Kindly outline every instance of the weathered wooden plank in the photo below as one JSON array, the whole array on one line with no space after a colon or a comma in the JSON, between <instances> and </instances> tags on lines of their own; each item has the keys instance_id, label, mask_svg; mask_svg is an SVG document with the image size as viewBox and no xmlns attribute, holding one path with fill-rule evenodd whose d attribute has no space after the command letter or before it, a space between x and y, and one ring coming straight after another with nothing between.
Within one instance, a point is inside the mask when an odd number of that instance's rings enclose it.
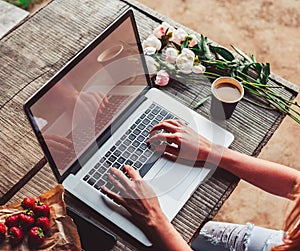
<instances>
[{"instance_id":1,"label":"weathered wooden plank","mask_svg":"<svg viewBox=\"0 0 300 251\"><path fill-rule=\"evenodd\" d=\"M21 22L28 16L29 16L29 12L17 7L2 0L0 0L0 40L7 33Z\"/></svg>"},{"instance_id":2,"label":"weathered wooden plank","mask_svg":"<svg viewBox=\"0 0 300 251\"><path fill-rule=\"evenodd\" d=\"M25 173L28 167L23 167L39 161L41 153L25 120L20 108L24 98L42 85L45 79L49 77L111 22L120 11L129 7L122 1L77 1L75 5L71 0L55 0L18 29L0 42L0 51L5 51L5 56L0 57L1 62L6 66L0 66L0 79L5 76L5 82L1 94L4 98L1 111L0 128L6 128L1 135L5 140L0 149L0 158L5 160L8 167L0 166L2 170L6 169L7 178L4 182L10 182L8 178L12 173L9 169L18 166L13 172L20 170ZM214 216L219 208L235 187L237 179L233 176L218 170L211 179L200 186L173 221L174 225L188 242L194 233L205 220ZM238 106L232 118L226 122L226 127L236 135L236 139L230 148L252 155L257 155L260 149L273 133L283 117L275 112L261 110L243 100ZM197 82L173 83L161 89L179 100L187 106L194 107L198 100L209 94L209 87L202 85ZM39 172L15 195L11 201L16 201L27 195L37 195L55 185L56 181L48 165ZM134 1L126 1L131 3L135 2L137 8L135 12L141 39L146 38L162 19L177 27L181 25L147 8L138 4ZM135 245L124 242L122 238L127 238L119 231L115 231L121 236L114 250L139 250ZM208 117L209 101L195 111ZM79 203L81 209L89 213L98 220L97 216L77 201L68 196L69 200L73 203ZM20 40L26 32L34 34L26 36L25 41L33 43L27 44ZM5 72L5 68L14 69L15 75L9 78L9 71ZM296 94L287 90L283 92L290 99ZM20 140L21 146L16 148L14 138ZM20 121L9 117L10 113L16 117L21 116ZM8 157L6 155L5 147L10 148ZM27 141L31 144L27 153L26 145ZM13 156L13 150L17 150L17 156ZM37 155L33 158L28 153ZM276 81L285 82L278 78ZM114 227L105 222L109 227ZM5 189L4 185L0 189Z\"/></svg>"},{"instance_id":3,"label":"weathered wooden plank","mask_svg":"<svg viewBox=\"0 0 300 251\"><path fill-rule=\"evenodd\" d=\"M23 102L31 95L32 95L41 84L49 78L49 75L45 74L31 83L20 92L0 110L0 139L1 137L0 146L0 169L1 167L0 179L4 181L0 183L0 197L7 193L11 188L14 185L28 172L43 156L42 152L32 131L26 118L22 108Z\"/></svg>"}]
</instances>

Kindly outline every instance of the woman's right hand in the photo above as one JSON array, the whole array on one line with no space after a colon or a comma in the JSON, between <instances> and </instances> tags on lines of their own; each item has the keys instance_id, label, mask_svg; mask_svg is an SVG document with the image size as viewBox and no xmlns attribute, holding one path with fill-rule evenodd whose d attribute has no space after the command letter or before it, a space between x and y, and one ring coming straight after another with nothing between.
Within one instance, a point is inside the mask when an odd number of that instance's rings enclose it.
<instances>
[{"instance_id":1,"label":"woman's right hand","mask_svg":"<svg viewBox=\"0 0 300 251\"><path fill-rule=\"evenodd\" d=\"M165 120L158 124L153 127L150 131L150 135L152 134L148 140L149 145L150 144L151 148L157 151L162 152L168 157L173 159L180 158L189 160L194 161L205 161L210 152L211 152L212 144L210 141L200 135L192 129L179 120ZM160 132L160 130L164 130Z\"/></svg>"}]
</instances>

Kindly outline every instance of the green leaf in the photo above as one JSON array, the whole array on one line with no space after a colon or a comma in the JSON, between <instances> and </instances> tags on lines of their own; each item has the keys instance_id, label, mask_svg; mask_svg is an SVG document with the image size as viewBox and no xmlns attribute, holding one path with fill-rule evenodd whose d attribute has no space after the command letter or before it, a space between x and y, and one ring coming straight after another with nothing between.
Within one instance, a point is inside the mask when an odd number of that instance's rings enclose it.
<instances>
[{"instance_id":1,"label":"green leaf","mask_svg":"<svg viewBox=\"0 0 300 251\"><path fill-rule=\"evenodd\" d=\"M209 95L205 97L198 102L197 103L194 107L194 109L196 109L203 105L210 97L212 95Z\"/></svg>"},{"instance_id":2,"label":"green leaf","mask_svg":"<svg viewBox=\"0 0 300 251\"><path fill-rule=\"evenodd\" d=\"M180 52L181 52L181 46L173 42L171 42L171 45Z\"/></svg>"},{"instance_id":3,"label":"green leaf","mask_svg":"<svg viewBox=\"0 0 300 251\"><path fill-rule=\"evenodd\" d=\"M263 63L262 68L260 75L260 79L262 84L267 84L270 73L270 64L268 63L267 62L265 66Z\"/></svg>"},{"instance_id":4,"label":"green leaf","mask_svg":"<svg viewBox=\"0 0 300 251\"><path fill-rule=\"evenodd\" d=\"M259 76L262 70L262 65L259 63L253 63L255 64L251 64L253 65L255 69L258 74Z\"/></svg>"},{"instance_id":5,"label":"green leaf","mask_svg":"<svg viewBox=\"0 0 300 251\"><path fill-rule=\"evenodd\" d=\"M252 59L242 51L241 50L237 48L232 45L230 46L241 56L247 61L250 62L252 62Z\"/></svg>"},{"instance_id":6,"label":"green leaf","mask_svg":"<svg viewBox=\"0 0 300 251\"><path fill-rule=\"evenodd\" d=\"M233 61L235 58L232 53L228 50L222 47L210 45L211 46L209 46L212 51L218 54L224 58L224 59L229 61Z\"/></svg>"},{"instance_id":7,"label":"green leaf","mask_svg":"<svg viewBox=\"0 0 300 251\"><path fill-rule=\"evenodd\" d=\"M203 55L202 51L198 48L193 48L195 47L189 49L192 50L195 54L199 56Z\"/></svg>"},{"instance_id":8,"label":"green leaf","mask_svg":"<svg viewBox=\"0 0 300 251\"><path fill-rule=\"evenodd\" d=\"M217 67L221 69L226 69L228 66L226 62L224 61L218 61L209 60L205 61L202 61L203 63L209 66L213 66Z\"/></svg>"},{"instance_id":9,"label":"green leaf","mask_svg":"<svg viewBox=\"0 0 300 251\"><path fill-rule=\"evenodd\" d=\"M212 59L212 55L208 44L207 42L207 38L205 37L201 34L201 37L200 42L198 42L199 47L203 52L205 58L208 59Z\"/></svg>"},{"instance_id":10,"label":"green leaf","mask_svg":"<svg viewBox=\"0 0 300 251\"><path fill-rule=\"evenodd\" d=\"M250 57L253 63L256 63L256 59L255 59L254 55L251 54Z\"/></svg>"},{"instance_id":11,"label":"green leaf","mask_svg":"<svg viewBox=\"0 0 300 251\"><path fill-rule=\"evenodd\" d=\"M184 48L188 48L189 42L189 40L187 36L185 40L182 44L181 46L182 50Z\"/></svg>"}]
</instances>

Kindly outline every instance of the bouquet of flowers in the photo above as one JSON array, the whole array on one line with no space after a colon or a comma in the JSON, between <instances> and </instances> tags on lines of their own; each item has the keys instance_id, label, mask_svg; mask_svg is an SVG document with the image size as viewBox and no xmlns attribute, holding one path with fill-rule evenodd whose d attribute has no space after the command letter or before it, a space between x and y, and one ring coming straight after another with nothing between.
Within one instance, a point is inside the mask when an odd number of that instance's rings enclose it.
<instances>
[{"instance_id":1,"label":"bouquet of flowers","mask_svg":"<svg viewBox=\"0 0 300 251\"><path fill-rule=\"evenodd\" d=\"M249 96L255 97L255 99L244 97L248 101L266 109L276 110L286 114L300 124L300 105L285 98L274 90L283 88L283 86L268 84L270 72L270 63L265 64L257 62L253 55L247 55L237 48L232 46L235 55L229 50L221 46L215 45L202 35L198 36L194 34L187 34L184 29L180 28L176 29L164 21L163 23L156 28L154 30L142 44L149 72L151 76L156 76L154 83L161 86L167 85L170 79L174 78L196 79L204 76L208 78L214 79L221 76L230 76L241 82L245 90Z\"/></svg>"}]
</instances>

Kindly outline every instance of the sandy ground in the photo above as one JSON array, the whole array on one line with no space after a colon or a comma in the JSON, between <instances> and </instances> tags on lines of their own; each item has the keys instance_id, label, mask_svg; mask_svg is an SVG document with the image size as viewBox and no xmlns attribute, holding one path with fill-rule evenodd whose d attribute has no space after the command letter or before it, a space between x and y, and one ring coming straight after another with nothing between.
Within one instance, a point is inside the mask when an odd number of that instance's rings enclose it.
<instances>
[{"instance_id":1,"label":"sandy ground","mask_svg":"<svg viewBox=\"0 0 300 251\"><path fill-rule=\"evenodd\" d=\"M231 44L241 49L247 53L253 53L259 62L270 62L272 72L300 86L298 75L300 73L300 51L298 47L300 39L300 0L294 0L221 0L166 0L162 1L138 0L140 2L188 27L229 48ZM252 222L257 225L279 229L282 228L283 220L286 216L287 208L290 204L287 200L268 194L242 181L237 188L223 206L216 217L216 220L238 223ZM300 171L300 125L287 117L258 157L287 165ZM41 6L34 6L34 10ZM299 95L296 100L300 101Z\"/></svg>"}]
</instances>

